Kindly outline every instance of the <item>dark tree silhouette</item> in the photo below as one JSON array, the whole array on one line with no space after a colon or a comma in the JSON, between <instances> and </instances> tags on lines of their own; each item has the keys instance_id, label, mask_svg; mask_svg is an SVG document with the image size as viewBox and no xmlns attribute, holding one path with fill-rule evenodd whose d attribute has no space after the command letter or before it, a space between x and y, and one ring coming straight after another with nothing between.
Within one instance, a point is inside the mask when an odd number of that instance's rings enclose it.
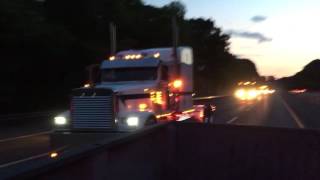
<instances>
[{"instance_id":1,"label":"dark tree silhouette","mask_svg":"<svg viewBox=\"0 0 320 180\"><path fill-rule=\"evenodd\" d=\"M293 76L280 79L277 82L278 86L281 86L282 88L289 89L294 89L305 88L311 91L314 90L320 90L320 60L318 59L317 59L312 61L303 68L303 70L297 73Z\"/></svg>"},{"instance_id":2,"label":"dark tree silhouette","mask_svg":"<svg viewBox=\"0 0 320 180\"><path fill-rule=\"evenodd\" d=\"M196 19L188 19L184 17L186 9L182 3L175 1L162 7L155 7L146 5L140 0L36 0L32 1L16 0L0 0L0 39L1 43L0 56L2 60L1 81L3 85L0 91L0 101L6 108L0 109L1 113L29 111L36 111L67 106L69 93L71 88L78 87L85 81L85 67L90 64L99 63L109 55L109 23L113 22L117 25L118 43L118 50L171 46L172 41L171 32L171 17L176 15L179 26L180 38L180 45L193 47L195 58L195 77L196 91L198 95L219 94L226 93L234 83L241 79L252 79L258 77L254 64L248 60L241 60L229 53L229 36L223 33L213 20L200 18Z\"/></svg>"}]
</instances>

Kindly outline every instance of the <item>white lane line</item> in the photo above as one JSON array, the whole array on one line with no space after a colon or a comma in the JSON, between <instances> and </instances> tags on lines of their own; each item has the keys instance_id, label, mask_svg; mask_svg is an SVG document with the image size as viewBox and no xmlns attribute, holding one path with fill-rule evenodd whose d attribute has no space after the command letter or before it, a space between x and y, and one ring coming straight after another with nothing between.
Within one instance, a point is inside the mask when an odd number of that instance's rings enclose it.
<instances>
[{"instance_id":1,"label":"white lane line","mask_svg":"<svg viewBox=\"0 0 320 180\"><path fill-rule=\"evenodd\" d=\"M304 124L302 123L300 119L297 115L288 104L282 97L281 100L283 103L285 107L291 116L294 120L296 124L297 124L299 128L305 128Z\"/></svg>"},{"instance_id":2,"label":"white lane line","mask_svg":"<svg viewBox=\"0 0 320 180\"><path fill-rule=\"evenodd\" d=\"M3 139L0 139L0 143L11 141L17 140L19 139L31 137L41 135L48 134L54 131L52 131L53 130L49 131L46 131L38 133L31 134L15 137Z\"/></svg>"},{"instance_id":3,"label":"white lane line","mask_svg":"<svg viewBox=\"0 0 320 180\"><path fill-rule=\"evenodd\" d=\"M238 119L238 117L233 117L231 120L227 121L227 124L231 124L232 123Z\"/></svg>"},{"instance_id":4,"label":"white lane line","mask_svg":"<svg viewBox=\"0 0 320 180\"><path fill-rule=\"evenodd\" d=\"M31 160L33 160L43 157L48 156L46 157L50 157L50 153L53 152L60 151L66 148L68 146L64 146L59 148L58 148L52 151L37 155L33 156L23 159L15 161L10 162L5 164L1 164L0 167L0 169L3 168L17 164Z\"/></svg>"},{"instance_id":5,"label":"white lane line","mask_svg":"<svg viewBox=\"0 0 320 180\"><path fill-rule=\"evenodd\" d=\"M29 160L36 159L41 157L48 156L48 153L44 153L39 155L34 156L19 160L15 161L0 165L0 168L4 168L12 165L24 162Z\"/></svg>"}]
</instances>

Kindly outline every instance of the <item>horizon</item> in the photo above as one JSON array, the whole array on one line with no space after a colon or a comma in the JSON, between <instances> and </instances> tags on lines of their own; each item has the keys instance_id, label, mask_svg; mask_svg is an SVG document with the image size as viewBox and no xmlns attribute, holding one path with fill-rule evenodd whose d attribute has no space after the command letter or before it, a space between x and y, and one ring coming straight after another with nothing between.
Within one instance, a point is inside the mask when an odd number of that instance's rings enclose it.
<instances>
[{"instance_id":1,"label":"horizon","mask_svg":"<svg viewBox=\"0 0 320 180\"><path fill-rule=\"evenodd\" d=\"M230 52L235 55L241 58L247 58L254 62L260 75L265 76L274 76L278 78L291 76L302 70L304 66L316 59L319 59L320 55L317 49L316 43L320 41L320 36L315 36L320 30L320 26L315 23L314 17L320 16L320 12L316 9L320 6L320 2L313 0L307 0L303 2L284 0L280 2L264 0L257 2L250 0L245 0L238 4L236 0L220 1L199 0L197 2L189 0L183 0L181 1L186 7L186 18L202 18L214 20L216 26L221 28L223 32L230 35ZM171 0L143 0L144 3L151 5L160 7L173 1Z\"/></svg>"}]
</instances>

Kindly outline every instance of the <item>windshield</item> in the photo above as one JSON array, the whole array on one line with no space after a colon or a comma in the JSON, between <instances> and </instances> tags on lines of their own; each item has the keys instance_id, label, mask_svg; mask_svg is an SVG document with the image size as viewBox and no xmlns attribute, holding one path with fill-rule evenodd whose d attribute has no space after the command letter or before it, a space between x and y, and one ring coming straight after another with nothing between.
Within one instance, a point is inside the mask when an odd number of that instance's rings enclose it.
<instances>
[{"instance_id":1,"label":"windshield","mask_svg":"<svg viewBox=\"0 0 320 180\"><path fill-rule=\"evenodd\" d=\"M145 81L156 80L157 78L157 68L123 68L119 69L108 69L102 70L102 82L112 82L131 81Z\"/></svg>"}]
</instances>

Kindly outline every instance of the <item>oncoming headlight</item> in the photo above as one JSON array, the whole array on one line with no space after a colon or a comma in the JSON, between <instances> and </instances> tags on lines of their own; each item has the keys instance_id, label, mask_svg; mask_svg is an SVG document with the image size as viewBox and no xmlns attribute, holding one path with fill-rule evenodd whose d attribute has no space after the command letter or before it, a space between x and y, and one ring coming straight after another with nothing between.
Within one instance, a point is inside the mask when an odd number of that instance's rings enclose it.
<instances>
[{"instance_id":1,"label":"oncoming headlight","mask_svg":"<svg viewBox=\"0 0 320 180\"><path fill-rule=\"evenodd\" d=\"M57 125L65 125L67 123L67 119L65 117L61 116L58 116L54 118L54 123Z\"/></svg>"},{"instance_id":2,"label":"oncoming headlight","mask_svg":"<svg viewBox=\"0 0 320 180\"><path fill-rule=\"evenodd\" d=\"M128 126L138 126L139 122L139 118L137 117L128 117L126 121Z\"/></svg>"},{"instance_id":3,"label":"oncoming headlight","mask_svg":"<svg viewBox=\"0 0 320 180\"><path fill-rule=\"evenodd\" d=\"M250 90L248 91L248 95L247 99L253 99L257 98L258 94L259 93L255 90Z\"/></svg>"},{"instance_id":4,"label":"oncoming headlight","mask_svg":"<svg viewBox=\"0 0 320 180\"><path fill-rule=\"evenodd\" d=\"M236 97L240 99L245 99L246 97L246 91L243 89L238 89L237 91L236 89L235 96Z\"/></svg>"}]
</instances>

